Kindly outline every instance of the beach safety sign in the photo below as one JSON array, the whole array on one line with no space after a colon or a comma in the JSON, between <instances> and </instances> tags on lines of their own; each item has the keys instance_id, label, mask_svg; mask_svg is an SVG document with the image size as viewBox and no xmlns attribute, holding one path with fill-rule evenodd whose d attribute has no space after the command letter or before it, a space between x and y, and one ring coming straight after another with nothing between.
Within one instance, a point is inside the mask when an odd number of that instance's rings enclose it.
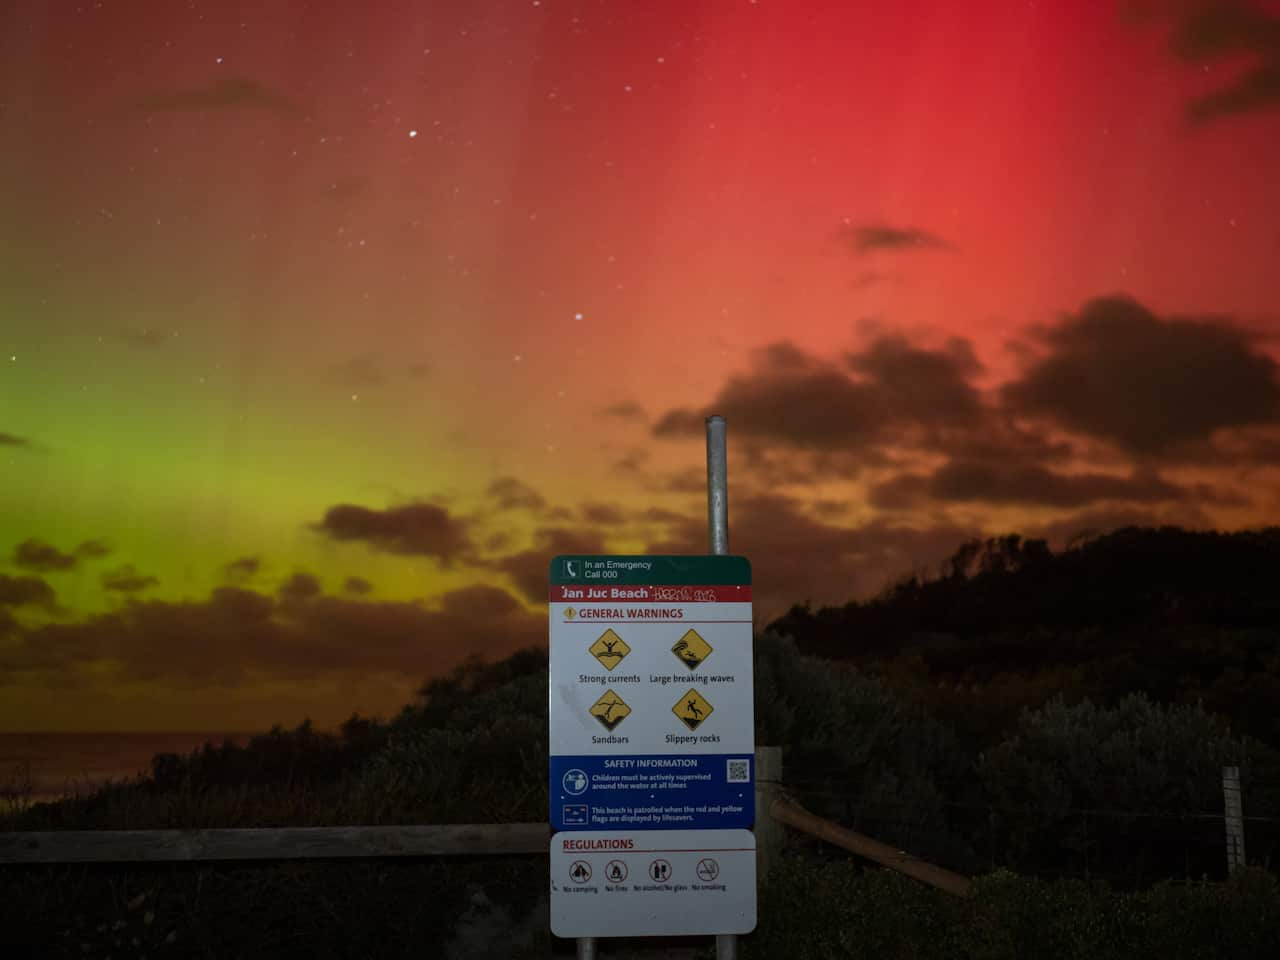
<instances>
[{"instance_id":1,"label":"beach safety sign","mask_svg":"<svg viewBox=\"0 0 1280 960\"><path fill-rule=\"evenodd\" d=\"M555 831L742 829L754 824L754 735L750 564L743 556L558 556L552 561L550 575L550 681L549 694L551 823Z\"/></svg>"},{"instance_id":2,"label":"beach safety sign","mask_svg":"<svg viewBox=\"0 0 1280 960\"><path fill-rule=\"evenodd\" d=\"M551 878L551 932L560 937L692 936L708 934L746 934L755 929L757 918L755 837L749 830L671 830L563 832L552 836L550 846Z\"/></svg>"}]
</instances>

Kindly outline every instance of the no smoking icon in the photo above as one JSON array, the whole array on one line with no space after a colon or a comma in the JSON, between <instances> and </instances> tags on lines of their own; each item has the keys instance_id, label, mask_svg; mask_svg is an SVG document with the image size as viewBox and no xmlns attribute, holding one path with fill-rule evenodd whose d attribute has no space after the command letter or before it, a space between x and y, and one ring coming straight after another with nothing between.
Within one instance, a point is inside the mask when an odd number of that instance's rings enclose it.
<instances>
[{"instance_id":1,"label":"no smoking icon","mask_svg":"<svg viewBox=\"0 0 1280 960\"><path fill-rule=\"evenodd\" d=\"M696 866L696 873L699 879L707 882L713 881L718 877L719 869L718 863L715 859L705 858L699 861Z\"/></svg>"}]
</instances>

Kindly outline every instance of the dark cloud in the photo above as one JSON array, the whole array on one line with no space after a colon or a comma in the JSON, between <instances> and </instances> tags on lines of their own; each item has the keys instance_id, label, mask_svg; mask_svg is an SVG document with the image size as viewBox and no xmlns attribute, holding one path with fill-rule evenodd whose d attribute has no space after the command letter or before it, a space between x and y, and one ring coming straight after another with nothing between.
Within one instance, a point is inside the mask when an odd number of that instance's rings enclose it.
<instances>
[{"instance_id":1,"label":"dark cloud","mask_svg":"<svg viewBox=\"0 0 1280 960\"><path fill-rule=\"evenodd\" d=\"M968 380L981 369L968 342L955 338L939 351L912 346L899 337L885 336L876 338L865 351L849 354L844 361L856 377L804 353L790 343L773 344L753 354L754 370L749 374L732 376L710 404L701 410L676 409L660 417L653 431L659 436L704 434L706 417L714 412L725 416L735 437L775 446L874 456L875 448L909 439L907 434L914 431L917 443L942 444L941 431L978 430L986 414L978 392Z\"/></svg>"},{"instance_id":2,"label":"dark cloud","mask_svg":"<svg viewBox=\"0 0 1280 960\"><path fill-rule=\"evenodd\" d=\"M261 559L256 556L245 556L228 563L224 568L224 577L228 582L242 584L250 580L257 575L261 568Z\"/></svg>"},{"instance_id":3,"label":"dark cloud","mask_svg":"<svg viewBox=\"0 0 1280 960\"><path fill-rule=\"evenodd\" d=\"M1035 464L1007 464L973 461L953 461L939 468L930 475L904 474L873 486L868 497L872 505L882 508L902 508L916 506L925 498L949 502L974 502L1072 507L1102 501L1153 502L1178 500L1187 496L1187 491L1152 474L1143 476L1117 476L1093 472L1074 474L1058 473Z\"/></svg>"},{"instance_id":4,"label":"dark cloud","mask_svg":"<svg viewBox=\"0 0 1280 960\"><path fill-rule=\"evenodd\" d=\"M969 380L983 371L969 342L960 338L952 338L941 351L928 350L910 345L905 339L897 336L877 338L865 352L850 354L847 358L848 365L878 387L881 394L879 402L895 411L898 417L923 424L976 424L984 414L979 393Z\"/></svg>"},{"instance_id":5,"label":"dark cloud","mask_svg":"<svg viewBox=\"0 0 1280 960\"><path fill-rule=\"evenodd\" d=\"M1248 335L1221 320L1157 318L1150 310L1129 298L1113 297L1088 301L1080 312L1042 334L1046 355L1033 362L1021 377L1002 388L1003 400L1017 413L1045 416L1066 428L1111 442L1132 455L1145 456L1173 454L1205 444L1217 429L1280 421L1280 391L1275 362L1255 347Z\"/></svg>"},{"instance_id":6,"label":"dark cloud","mask_svg":"<svg viewBox=\"0 0 1280 960\"><path fill-rule=\"evenodd\" d=\"M1170 525L1189 530L1213 529L1215 525L1205 512L1192 502L1181 502L1157 508L1145 508L1134 506L1106 506L1080 512L1039 525L1029 525L1025 532L1028 537L1045 539L1053 550L1061 550L1095 538L1111 531L1131 526L1153 528Z\"/></svg>"},{"instance_id":7,"label":"dark cloud","mask_svg":"<svg viewBox=\"0 0 1280 960\"><path fill-rule=\"evenodd\" d=\"M1264 466L1280 464L1280 429L1265 426L1260 428L1226 429L1215 437L1214 448L1215 452L1225 463Z\"/></svg>"},{"instance_id":8,"label":"dark cloud","mask_svg":"<svg viewBox=\"0 0 1280 960\"><path fill-rule=\"evenodd\" d=\"M689 515L658 507L649 507L639 513L636 518L644 522L669 524L678 523L683 523L689 520Z\"/></svg>"},{"instance_id":9,"label":"dark cloud","mask_svg":"<svg viewBox=\"0 0 1280 960\"><path fill-rule=\"evenodd\" d=\"M54 572L71 570L77 566L78 558L74 553L65 553L54 546L37 538L29 538L16 546L13 556L13 562L18 567L39 572Z\"/></svg>"},{"instance_id":10,"label":"dark cloud","mask_svg":"<svg viewBox=\"0 0 1280 960\"><path fill-rule=\"evenodd\" d=\"M624 510L616 504L602 503L584 503L580 508L580 513L583 520L592 524L614 526L622 524L628 519Z\"/></svg>"},{"instance_id":11,"label":"dark cloud","mask_svg":"<svg viewBox=\"0 0 1280 960\"><path fill-rule=\"evenodd\" d=\"M12 607L31 606L51 610L55 605L55 593L48 583L37 577L22 576L12 577L0 573L0 607Z\"/></svg>"},{"instance_id":12,"label":"dark cloud","mask_svg":"<svg viewBox=\"0 0 1280 960\"><path fill-rule=\"evenodd\" d=\"M76 623L11 628L3 678L24 671L43 671L47 677L70 676L87 665L115 671L112 682L158 681L195 688L226 686L263 678L295 682L331 671L397 673L418 679L441 674L474 654L495 660L527 646L546 645L546 616L526 611L507 591L480 585L444 594L435 610L419 603L362 601L317 594L300 603L233 587L219 587L201 602L128 601L123 608Z\"/></svg>"},{"instance_id":13,"label":"dark cloud","mask_svg":"<svg viewBox=\"0 0 1280 960\"><path fill-rule=\"evenodd\" d=\"M1280 16L1265 9L1262 4L1245 0L1194 0L1177 4L1170 45L1175 56L1188 64L1202 64L1216 59L1236 64L1243 57L1249 61L1243 70L1231 70L1232 80L1214 90L1191 99L1186 106L1187 120L1194 125L1280 106Z\"/></svg>"},{"instance_id":14,"label":"dark cloud","mask_svg":"<svg viewBox=\"0 0 1280 960\"><path fill-rule=\"evenodd\" d=\"M328 509L323 520L312 528L329 538L338 541L360 541L379 551L402 555L433 556L446 563L471 553L472 545L465 521L452 517L446 509L432 504L414 503L380 510L347 504L337 505Z\"/></svg>"},{"instance_id":15,"label":"dark cloud","mask_svg":"<svg viewBox=\"0 0 1280 960\"><path fill-rule=\"evenodd\" d=\"M537 490L514 477L506 476L495 479L490 485L487 491L487 496L494 501L496 506L502 510L522 509L541 512L546 506L546 501Z\"/></svg>"},{"instance_id":16,"label":"dark cloud","mask_svg":"<svg viewBox=\"0 0 1280 960\"><path fill-rule=\"evenodd\" d=\"M132 565L126 564L112 571L105 572L101 575L100 582L105 590L124 593L138 593L160 583L156 577L141 574Z\"/></svg>"},{"instance_id":17,"label":"dark cloud","mask_svg":"<svg viewBox=\"0 0 1280 960\"><path fill-rule=\"evenodd\" d=\"M113 551L110 545L103 541L95 539L85 541L77 546L75 552L77 556L84 558L95 559L107 556Z\"/></svg>"},{"instance_id":18,"label":"dark cloud","mask_svg":"<svg viewBox=\"0 0 1280 960\"><path fill-rule=\"evenodd\" d=\"M12 434L0 431L0 447L27 448L33 447L29 439Z\"/></svg>"},{"instance_id":19,"label":"dark cloud","mask_svg":"<svg viewBox=\"0 0 1280 960\"><path fill-rule=\"evenodd\" d=\"M781 614L793 604L810 599L816 604L841 604L873 595L915 567L927 565L933 568L954 551L955 545L976 533L964 528L939 522L924 530L898 526L880 520L857 527L836 527L808 514L801 500L774 495L730 497L730 553L748 556L752 563L756 614L769 618ZM705 553L707 549L706 517L699 516L674 527L670 537L648 544L645 553Z\"/></svg>"},{"instance_id":20,"label":"dark cloud","mask_svg":"<svg viewBox=\"0 0 1280 960\"><path fill-rule=\"evenodd\" d=\"M645 415L643 409L637 404L633 402L622 402L609 406L602 411L604 415L624 419L644 420Z\"/></svg>"},{"instance_id":21,"label":"dark cloud","mask_svg":"<svg viewBox=\"0 0 1280 960\"><path fill-rule=\"evenodd\" d=\"M822 448L866 446L878 437L883 425L874 408L876 398L874 388L854 382L839 371L829 369L802 372L762 371L753 375L731 377L712 403L702 410L675 409L662 416L652 430L657 437L704 435L706 417L714 412L725 416L731 430L739 436L751 436L789 446Z\"/></svg>"},{"instance_id":22,"label":"dark cloud","mask_svg":"<svg viewBox=\"0 0 1280 960\"><path fill-rule=\"evenodd\" d=\"M506 531L497 531L487 536L484 541L484 549L490 553L499 552L506 550L512 545L513 539L512 535Z\"/></svg>"},{"instance_id":23,"label":"dark cloud","mask_svg":"<svg viewBox=\"0 0 1280 960\"><path fill-rule=\"evenodd\" d=\"M278 594L282 601L289 602L304 602L320 595L323 589L321 582L317 577L305 572L296 572L279 587Z\"/></svg>"},{"instance_id":24,"label":"dark cloud","mask_svg":"<svg viewBox=\"0 0 1280 960\"><path fill-rule=\"evenodd\" d=\"M500 559L492 563L493 567L505 573L525 598L534 603L545 603L547 599L549 566L552 558L562 554L603 554L609 552L601 535L597 531L557 528L542 528L535 533L533 548Z\"/></svg>"},{"instance_id":25,"label":"dark cloud","mask_svg":"<svg viewBox=\"0 0 1280 960\"><path fill-rule=\"evenodd\" d=\"M139 99L140 107L155 111L201 111L208 110L257 109L292 115L302 113L301 109L293 100L258 81L242 76L229 76L213 79L204 86L166 92L150 93Z\"/></svg>"},{"instance_id":26,"label":"dark cloud","mask_svg":"<svg viewBox=\"0 0 1280 960\"><path fill-rule=\"evenodd\" d=\"M386 383L387 377L380 359L370 354L365 354L332 366L329 371L330 377L337 382L349 387L368 387Z\"/></svg>"},{"instance_id":27,"label":"dark cloud","mask_svg":"<svg viewBox=\"0 0 1280 960\"><path fill-rule=\"evenodd\" d=\"M358 576L350 576L345 579L343 588L346 593L357 596L364 596L370 594L373 590L373 584L366 579Z\"/></svg>"},{"instance_id":28,"label":"dark cloud","mask_svg":"<svg viewBox=\"0 0 1280 960\"><path fill-rule=\"evenodd\" d=\"M689 494L700 494L705 495L707 491L707 479L705 467L689 467L669 473L662 477L659 482L659 487L663 492Z\"/></svg>"},{"instance_id":29,"label":"dark cloud","mask_svg":"<svg viewBox=\"0 0 1280 960\"><path fill-rule=\"evenodd\" d=\"M851 505L848 501L823 498L812 500L808 505L810 515L818 516L825 515L836 516L848 513Z\"/></svg>"},{"instance_id":30,"label":"dark cloud","mask_svg":"<svg viewBox=\"0 0 1280 960\"><path fill-rule=\"evenodd\" d=\"M114 339L140 347L162 347L178 335L172 331L167 334L153 328L140 327L122 330L111 334Z\"/></svg>"},{"instance_id":31,"label":"dark cloud","mask_svg":"<svg viewBox=\"0 0 1280 960\"><path fill-rule=\"evenodd\" d=\"M758 369L772 371L778 373L797 373L820 369L822 365L812 356L806 353L790 341L776 341L751 351L750 355L753 363Z\"/></svg>"},{"instance_id":32,"label":"dark cloud","mask_svg":"<svg viewBox=\"0 0 1280 960\"><path fill-rule=\"evenodd\" d=\"M379 386L402 378L406 380L420 380L428 376L431 370L430 365L423 361L416 361L405 364L398 363L392 364L383 358L371 353L365 353L331 365L325 374L330 381L347 388L369 388Z\"/></svg>"},{"instance_id":33,"label":"dark cloud","mask_svg":"<svg viewBox=\"0 0 1280 960\"><path fill-rule=\"evenodd\" d=\"M635 451L625 455L613 463L614 469L634 474L639 474L644 470L644 466L650 455L645 451Z\"/></svg>"},{"instance_id":34,"label":"dark cloud","mask_svg":"<svg viewBox=\"0 0 1280 960\"><path fill-rule=\"evenodd\" d=\"M900 228L882 224L866 224L858 225L845 223L837 232L838 239L859 255L865 255L876 251L891 250L951 249L951 245L940 237L921 229L913 227Z\"/></svg>"}]
</instances>

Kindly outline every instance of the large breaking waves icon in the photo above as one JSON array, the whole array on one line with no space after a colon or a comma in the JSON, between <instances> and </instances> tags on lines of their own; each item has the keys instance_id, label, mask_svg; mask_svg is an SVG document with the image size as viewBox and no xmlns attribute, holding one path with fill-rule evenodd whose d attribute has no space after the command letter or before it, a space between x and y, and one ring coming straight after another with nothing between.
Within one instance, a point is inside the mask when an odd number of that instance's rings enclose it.
<instances>
[{"instance_id":1,"label":"large breaking waves icon","mask_svg":"<svg viewBox=\"0 0 1280 960\"><path fill-rule=\"evenodd\" d=\"M589 652L608 670L612 671L630 651L630 647L611 629L607 629L589 648Z\"/></svg>"},{"instance_id":2,"label":"large breaking waves icon","mask_svg":"<svg viewBox=\"0 0 1280 960\"><path fill-rule=\"evenodd\" d=\"M699 665L713 652L713 648L694 629L689 629L676 643L672 648L672 652L692 671Z\"/></svg>"},{"instance_id":3,"label":"large breaking waves icon","mask_svg":"<svg viewBox=\"0 0 1280 960\"><path fill-rule=\"evenodd\" d=\"M610 688L590 709L590 714L596 718L607 730L611 731L631 713L630 707Z\"/></svg>"}]
</instances>

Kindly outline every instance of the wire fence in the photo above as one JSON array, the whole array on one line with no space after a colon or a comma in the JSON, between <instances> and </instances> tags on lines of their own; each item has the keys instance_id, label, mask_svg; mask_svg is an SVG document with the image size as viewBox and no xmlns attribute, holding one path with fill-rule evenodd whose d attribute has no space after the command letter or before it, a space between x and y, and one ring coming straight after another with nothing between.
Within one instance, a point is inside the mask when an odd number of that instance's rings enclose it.
<instances>
[{"instance_id":1,"label":"wire fence","mask_svg":"<svg viewBox=\"0 0 1280 960\"><path fill-rule=\"evenodd\" d=\"M877 795L871 790L787 777L783 788L808 808L843 825L961 873L975 875L1003 868L1047 879L1103 880L1118 888L1141 888L1160 882L1218 882L1229 875L1225 810L1167 810L1061 806L1058 810L933 797L906 802ZM1250 814L1245 806L1246 862L1272 870L1280 863L1280 816ZM834 855L811 843L811 855L822 857Z\"/></svg>"}]
</instances>

